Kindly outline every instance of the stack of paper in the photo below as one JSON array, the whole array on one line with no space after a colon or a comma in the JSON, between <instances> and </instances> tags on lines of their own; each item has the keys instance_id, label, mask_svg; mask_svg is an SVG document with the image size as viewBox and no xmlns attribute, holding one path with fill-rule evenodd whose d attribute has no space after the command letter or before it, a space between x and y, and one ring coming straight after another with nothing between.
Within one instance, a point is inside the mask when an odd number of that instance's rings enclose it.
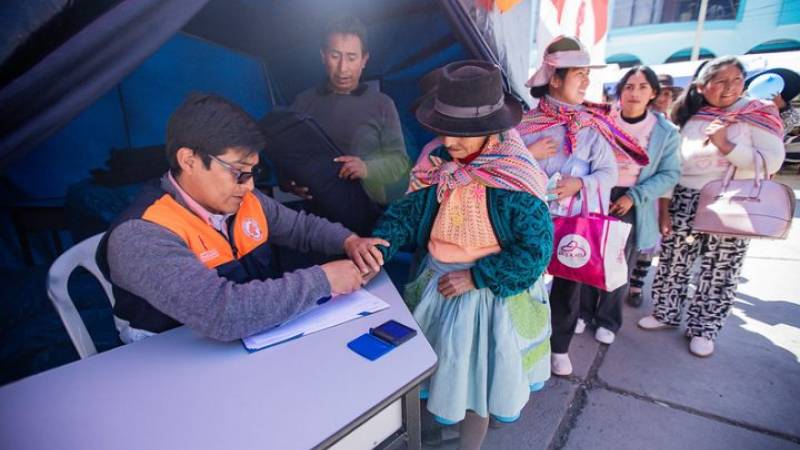
<instances>
[{"instance_id":1,"label":"stack of paper","mask_svg":"<svg viewBox=\"0 0 800 450\"><path fill-rule=\"evenodd\" d=\"M364 289L361 289L350 294L336 296L321 305L311 309L296 317L275 327L258 334L243 339L243 343L247 349L252 351L275 345L297 338L361 317L389 308L389 304Z\"/></svg>"}]
</instances>

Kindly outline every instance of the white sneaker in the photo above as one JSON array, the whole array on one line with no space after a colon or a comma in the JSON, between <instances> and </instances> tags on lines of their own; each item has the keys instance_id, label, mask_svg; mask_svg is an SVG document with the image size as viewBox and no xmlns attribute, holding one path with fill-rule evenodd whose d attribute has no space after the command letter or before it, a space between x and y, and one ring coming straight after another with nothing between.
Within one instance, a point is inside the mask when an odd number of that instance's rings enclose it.
<instances>
[{"instance_id":1,"label":"white sneaker","mask_svg":"<svg viewBox=\"0 0 800 450\"><path fill-rule=\"evenodd\" d=\"M574 334L579 335L577 334L581 334L585 331L586 327L586 322L582 319L579 318L577 322L574 330Z\"/></svg>"},{"instance_id":2,"label":"white sneaker","mask_svg":"<svg viewBox=\"0 0 800 450\"><path fill-rule=\"evenodd\" d=\"M603 327L598 327L595 333L595 338L598 342L609 345L613 343L615 339L615 333Z\"/></svg>"},{"instance_id":3,"label":"white sneaker","mask_svg":"<svg viewBox=\"0 0 800 450\"><path fill-rule=\"evenodd\" d=\"M662 323L655 318L651 315L644 317L638 321L637 325L641 328L647 330L655 330L667 328L674 328L674 326Z\"/></svg>"},{"instance_id":4,"label":"white sneaker","mask_svg":"<svg viewBox=\"0 0 800 450\"><path fill-rule=\"evenodd\" d=\"M714 341L703 337L695 336L691 338L689 348L691 353L697 356L701 357L705 357L709 356L713 353L714 349Z\"/></svg>"},{"instance_id":5,"label":"white sneaker","mask_svg":"<svg viewBox=\"0 0 800 450\"><path fill-rule=\"evenodd\" d=\"M561 354L559 353L551 353L551 370L554 375L561 376L568 376L572 374L573 370L572 364L568 354L566 353Z\"/></svg>"}]
</instances>

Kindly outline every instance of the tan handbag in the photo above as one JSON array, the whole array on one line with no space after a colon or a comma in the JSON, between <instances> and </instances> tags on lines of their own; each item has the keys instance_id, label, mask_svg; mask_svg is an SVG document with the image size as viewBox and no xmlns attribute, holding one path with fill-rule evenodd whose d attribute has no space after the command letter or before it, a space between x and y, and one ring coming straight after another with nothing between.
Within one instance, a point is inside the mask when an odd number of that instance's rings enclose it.
<instances>
[{"instance_id":1,"label":"tan handbag","mask_svg":"<svg viewBox=\"0 0 800 450\"><path fill-rule=\"evenodd\" d=\"M766 163L760 152L754 152L755 168L755 177L751 179L733 179L737 168L731 164L722 180L709 181L701 190L697 210L693 223L694 232L749 238L785 239L788 235L794 213L796 200L793 190L786 185L767 179Z\"/></svg>"}]
</instances>

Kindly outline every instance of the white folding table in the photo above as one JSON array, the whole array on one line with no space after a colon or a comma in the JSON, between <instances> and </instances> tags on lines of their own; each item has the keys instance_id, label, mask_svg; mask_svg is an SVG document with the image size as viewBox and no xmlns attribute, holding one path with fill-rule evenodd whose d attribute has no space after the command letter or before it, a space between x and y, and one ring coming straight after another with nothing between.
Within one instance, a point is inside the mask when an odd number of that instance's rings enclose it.
<instances>
[{"instance_id":1,"label":"white folding table","mask_svg":"<svg viewBox=\"0 0 800 450\"><path fill-rule=\"evenodd\" d=\"M31 449L258 449L359 448L396 448L404 443L412 449L420 447L418 385L435 370L436 356L421 333L377 360L369 361L346 348L346 343L390 318L419 329L387 275L383 271L366 288L392 305L375 314L254 353L246 351L241 342L217 343L183 327L30 377L0 388L0 448L20 450Z\"/></svg>"}]
</instances>

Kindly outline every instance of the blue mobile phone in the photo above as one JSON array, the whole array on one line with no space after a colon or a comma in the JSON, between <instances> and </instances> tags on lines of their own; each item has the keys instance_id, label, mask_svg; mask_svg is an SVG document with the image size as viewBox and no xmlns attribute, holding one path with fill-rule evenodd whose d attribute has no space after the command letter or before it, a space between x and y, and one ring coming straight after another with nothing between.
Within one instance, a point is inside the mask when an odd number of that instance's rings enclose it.
<instances>
[{"instance_id":1,"label":"blue mobile phone","mask_svg":"<svg viewBox=\"0 0 800 450\"><path fill-rule=\"evenodd\" d=\"M349 342L347 345L350 349L371 361L375 360L394 349L396 347L410 339L417 334L416 330L393 320L390 320L374 328L370 328L369 333L364 334Z\"/></svg>"},{"instance_id":2,"label":"blue mobile phone","mask_svg":"<svg viewBox=\"0 0 800 450\"><path fill-rule=\"evenodd\" d=\"M371 361L375 360L392 350L394 346L368 333L365 333L347 344L348 347L355 352Z\"/></svg>"},{"instance_id":3,"label":"blue mobile phone","mask_svg":"<svg viewBox=\"0 0 800 450\"><path fill-rule=\"evenodd\" d=\"M400 323L394 320L390 320L374 328L369 329L371 334L394 346L398 346L415 336L418 332L416 330Z\"/></svg>"}]
</instances>

